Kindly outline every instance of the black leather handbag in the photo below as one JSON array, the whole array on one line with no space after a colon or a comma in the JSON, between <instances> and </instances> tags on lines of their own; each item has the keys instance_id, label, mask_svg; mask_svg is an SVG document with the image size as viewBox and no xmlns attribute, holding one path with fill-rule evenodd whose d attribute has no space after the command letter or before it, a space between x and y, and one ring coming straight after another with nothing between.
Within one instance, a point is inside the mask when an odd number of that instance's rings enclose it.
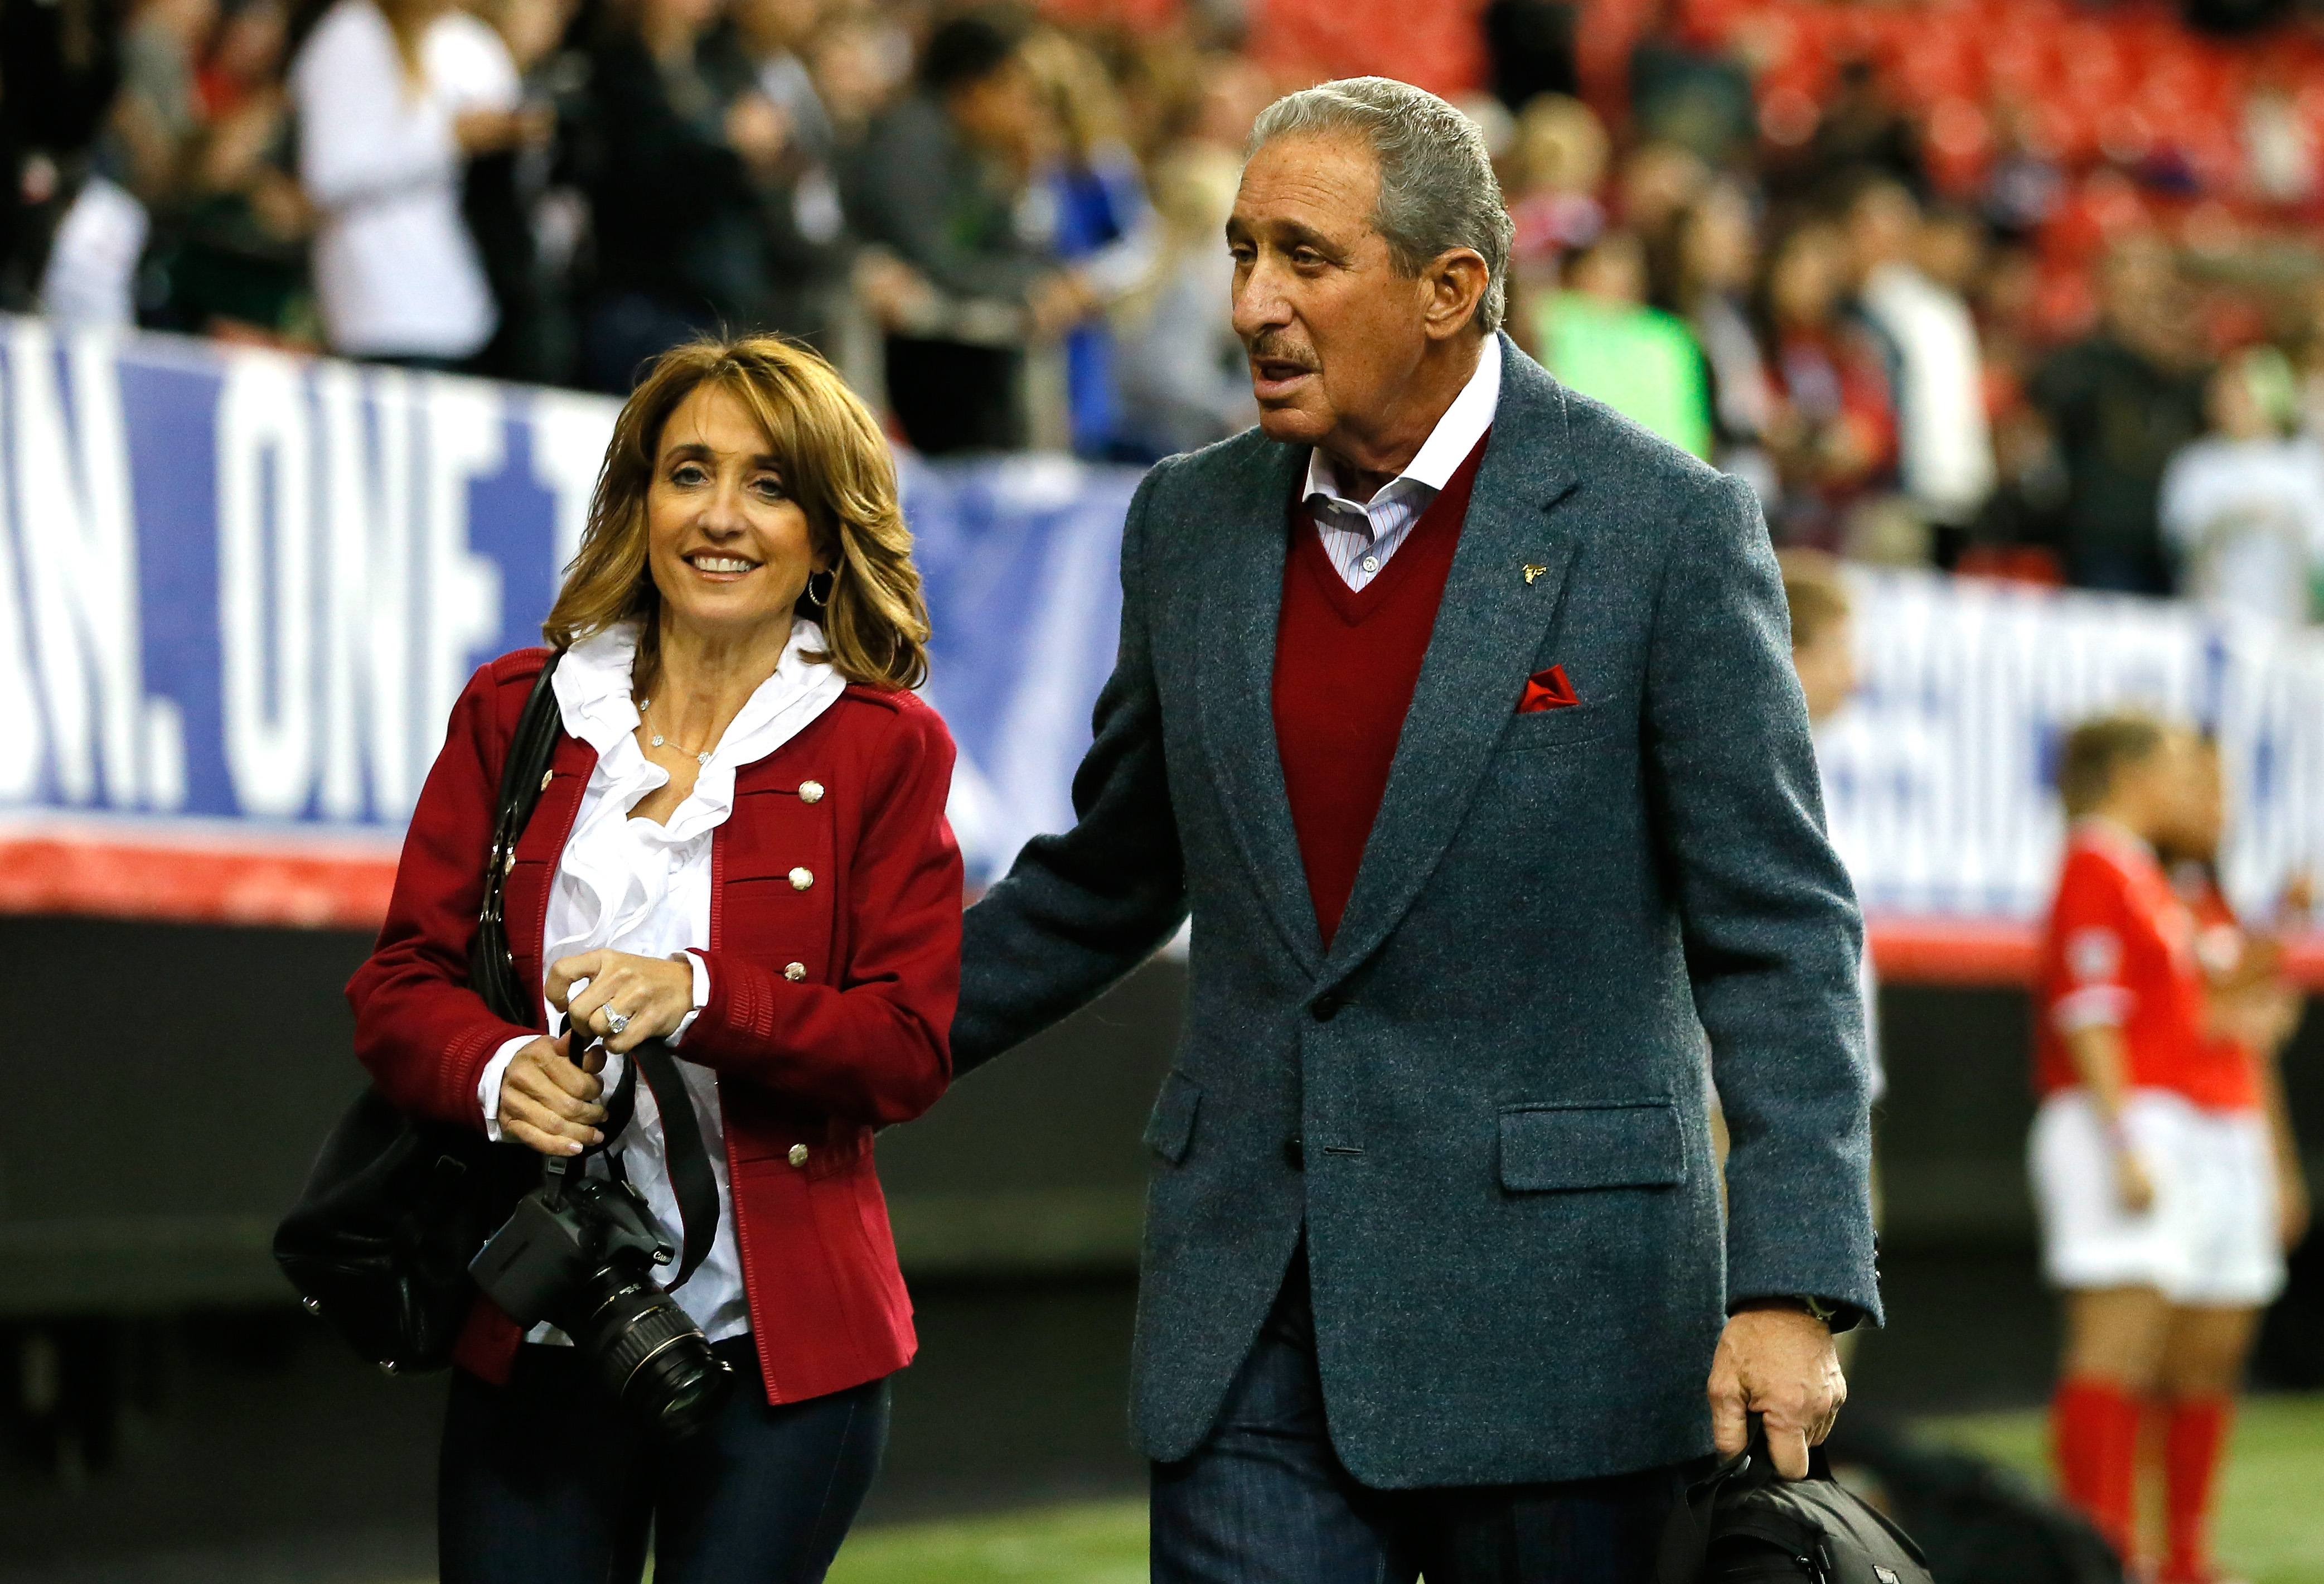
<instances>
[{"instance_id":1,"label":"black leather handbag","mask_svg":"<svg viewBox=\"0 0 2324 1584\"><path fill-rule=\"evenodd\" d=\"M1658 1559L1656 1584L1935 1584L1919 1546L1886 1516L1833 1479L1820 1448L1812 1452L1810 1476L1796 1481L1779 1477L1768 1453L1763 1424L1754 1414L1748 1448L1693 1485L1668 1517Z\"/></svg>"},{"instance_id":2,"label":"black leather handbag","mask_svg":"<svg viewBox=\"0 0 2324 1584\"><path fill-rule=\"evenodd\" d=\"M491 1144L479 1130L405 1117L374 1088L359 1098L328 1134L297 1205L276 1228L273 1255L309 1311L331 1325L359 1354L392 1374L447 1367L475 1294L468 1263L540 1178L540 1155L518 1144ZM562 725L550 681L560 655L552 652L523 708L503 766L483 905L470 952L470 983L496 1017L521 1025L532 1023L530 998L516 974L503 919L503 885L515 846L540 798Z\"/></svg>"}]
</instances>

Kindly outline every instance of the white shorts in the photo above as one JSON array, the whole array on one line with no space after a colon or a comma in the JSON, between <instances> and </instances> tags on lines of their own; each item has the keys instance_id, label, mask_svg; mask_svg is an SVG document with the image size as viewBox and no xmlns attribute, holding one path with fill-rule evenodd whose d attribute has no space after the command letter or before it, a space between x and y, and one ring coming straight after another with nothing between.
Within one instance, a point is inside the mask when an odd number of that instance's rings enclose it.
<instances>
[{"instance_id":1,"label":"white shorts","mask_svg":"<svg viewBox=\"0 0 2324 1584\"><path fill-rule=\"evenodd\" d=\"M2074 1088L2050 1096L2038 1110L2029 1144L2029 1164L2044 1238L2045 1275L2061 1290L2154 1287L2174 1304L2191 1307L2252 1308L2271 1302L2284 1284L2284 1264L2279 1239L2277 1187L2269 1125L2263 1112L2205 1110L2171 1090L2134 1090L2121 1116L2125 1132L2154 1185L2154 1203L2143 1216L2126 1213L2117 1196L2112 1148L2085 1091Z\"/></svg>"}]
</instances>

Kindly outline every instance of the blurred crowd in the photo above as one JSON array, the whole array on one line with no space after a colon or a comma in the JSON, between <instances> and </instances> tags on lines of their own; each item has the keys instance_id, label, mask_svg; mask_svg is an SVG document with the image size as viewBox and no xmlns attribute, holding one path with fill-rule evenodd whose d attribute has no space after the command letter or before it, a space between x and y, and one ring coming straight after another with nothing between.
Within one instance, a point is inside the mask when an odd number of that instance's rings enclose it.
<instances>
[{"instance_id":1,"label":"blurred crowd","mask_svg":"<svg viewBox=\"0 0 2324 1584\"><path fill-rule=\"evenodd\" d=\"M1253 415L1227 311L1222 228L1250 122L1274 93L1273 80L1199 27L1142 40L1068 32L1027 13L835 0L0 0L0 151L13 184L0 210L0 305L79 323L124 324L622 394L653 355L703 330L770 329L807 339L872 384L908 440L928 453L1066 442L1085 455L1149 459L1233 431ZM1025 387L1045 351L1067 432L1032 434Z\"/></svg>"},{"instance_id":2,"label":"blurred crowd","mask_svg":"<svg viewBox=\"0 0 2324 1584\"><path fill-rule=\"evenodd\" d=\"M1276 93L1317 76L1242 49L1249 21L1231 1L965 8L939 0L0 0L0 152L14 183L0 207L0 304L85 322L125 323L619 393L656 352L704 329L776 329L819 346L929 454L1060 444L1091 457L1144 461L1233 432L1254 416L1227 309L1229 263L1219 238L1251 118ZM2284 0L2168 7L2152 0L1491 0L1471 20L1486 82L1460 99L1494 147L1517 225L1510 331L1555 374L1758 488L1778 542L1865 560L2192 597L2282 623L2324 611L2324 26ZM1392 38L1358 40L1380 69L1399 59Z\"/></svg>"}]
</instances>

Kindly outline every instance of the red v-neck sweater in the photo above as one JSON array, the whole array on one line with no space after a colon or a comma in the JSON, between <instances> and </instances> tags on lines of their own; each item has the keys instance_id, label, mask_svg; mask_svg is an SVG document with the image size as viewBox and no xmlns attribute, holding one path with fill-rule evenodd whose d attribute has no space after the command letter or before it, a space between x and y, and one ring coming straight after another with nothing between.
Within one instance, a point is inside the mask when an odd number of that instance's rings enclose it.
<instances>
[{"instance_id":1,"label":"red v-neck sweater","mask_svg":"<svg viewBox=\"0 0 2324 1584\"><path fill-rule=\"evenodd\" d=\"M1323 943L1328 948L1341 922L1383 793L1433 628L1489 431L1452 476L1379 574L1360 591L1351 590L1329 560L1305 501L1294 501L1272 690L1272 712L1290 809Z\"/></svg>"}]
</instances>

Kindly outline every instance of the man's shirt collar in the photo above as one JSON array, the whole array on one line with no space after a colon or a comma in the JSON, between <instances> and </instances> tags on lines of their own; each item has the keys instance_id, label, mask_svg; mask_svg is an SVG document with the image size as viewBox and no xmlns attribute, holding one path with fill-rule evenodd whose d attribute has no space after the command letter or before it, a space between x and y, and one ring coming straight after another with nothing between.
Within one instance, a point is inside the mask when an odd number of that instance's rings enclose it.
<instances>
[{"instance_id":1,"label":"man's shirt collar","mask_svg":"<svg viewBox=\"0 0 2324 1584\"><path fill-rule=\"evenodd\" d=\"M1443 488L1491 425L1498 410L1502 358L1498 333L1485 338L1476 370L1431 432L1409 465L1374 496L1376 502L1394 492L1404 493L1417 486L1433 494ZM1320 495L1326 503L1360 513L1364 507L1341 496L1333 465L1320 447L1312 449L1302 499L1313 502Z\"/></svg>"}]
</instances>

